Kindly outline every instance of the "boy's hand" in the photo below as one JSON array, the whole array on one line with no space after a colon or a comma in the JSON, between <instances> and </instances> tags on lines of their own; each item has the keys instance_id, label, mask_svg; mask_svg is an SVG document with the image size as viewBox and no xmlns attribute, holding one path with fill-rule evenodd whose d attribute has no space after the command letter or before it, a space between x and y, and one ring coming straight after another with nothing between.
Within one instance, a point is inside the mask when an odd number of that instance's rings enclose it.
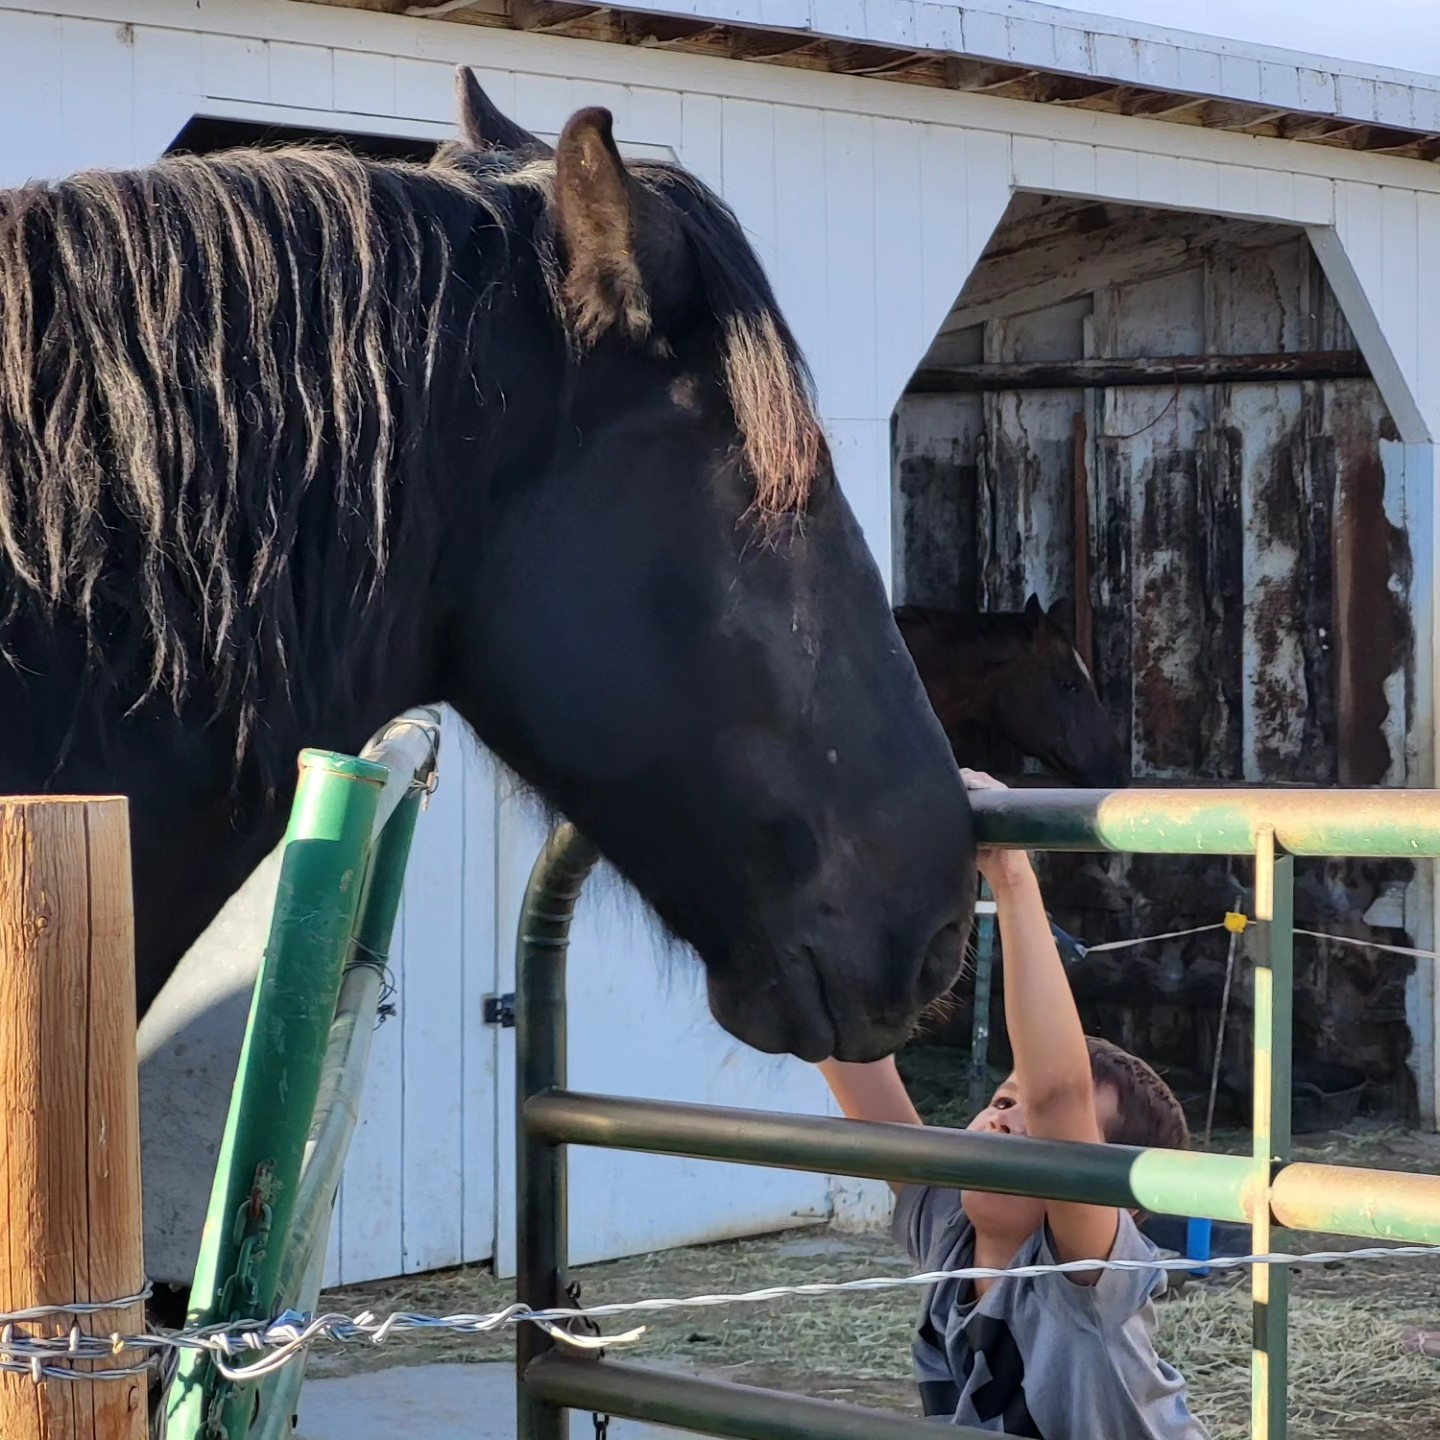
<instances>
[{"instance_id":1,"label":"boy's hand","mask_svg":"<svg viewBox=\"0 0 1440 1440\"><path fill-rule=\"evenodd\" d=\"M1033 879L1033 871L1028 856L1024 851L982 848L977 852L977 868L996 894L1028 879ZM1008 787L984 772L973 771L962 767L960 773L967 790L1004 790Z\"/></svg>"}]
</instances>

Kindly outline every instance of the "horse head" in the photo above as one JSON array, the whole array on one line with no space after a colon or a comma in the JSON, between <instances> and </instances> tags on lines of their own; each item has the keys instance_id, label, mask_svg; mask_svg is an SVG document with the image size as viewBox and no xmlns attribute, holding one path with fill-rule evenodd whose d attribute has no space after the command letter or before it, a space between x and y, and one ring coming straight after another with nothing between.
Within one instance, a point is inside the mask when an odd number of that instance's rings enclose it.
<instances>
[{"instance_id":1,"label":"horse head","mask_svg":"<svg viewBox=\"0 0 1440 1440\"><path fill-rule=\"evenodd\" d=\"M729 1032L762 1051L863 1060L889 1053L958 972L975 889L970 811L949 749L897 634L879 573L834 474L802 357L735 217L702 183L675 165L623 161L604 109L573 115L553 150L500 114L466 71L460 72L461 134L436 160L522 197L537 265L530 300L498 286L480 295L483 306L531 305L545 344L512 343L503 406L523 432L526 406L551 418L486 489L482 534L458 526L444 564L445 695L503 761L580 827L706 967L712 1013Z\"/></svg>"},{"instance_id":2,"label":"horse head","mask_svg":"<svg viewBox=\"0 0 1440 1440\"><path fill-rule=\"evenodd\" d=\"M1022 612L966 615L915 606L902 607L895 614L933 707L952 739L987 733L1076 786L1115 789L1128 783L1124 751L1096 690L1092 676L1058 617L1065 605L1059 601L1047 612L1033 594ZM978 764L985 758L959 753L961 763Z\"/></svg>"},{"instance_id":3,"label":"horse head","mask_svg":"<svg viewBox=\"0 0 1440 1440\"><path fill-rule=\"evenodd\" d=\"M1058 618L1064 602L1058 602L1047 612L1033 593L1025 606L1014 662L1006 667L995 692L996 713L1004 715L1003 726L1014 745L1072 784L1090 788L1115 788L1128 784L1125 757L1113 724L1101 703L1090 671Z\"/></svg>"}]
</instances>

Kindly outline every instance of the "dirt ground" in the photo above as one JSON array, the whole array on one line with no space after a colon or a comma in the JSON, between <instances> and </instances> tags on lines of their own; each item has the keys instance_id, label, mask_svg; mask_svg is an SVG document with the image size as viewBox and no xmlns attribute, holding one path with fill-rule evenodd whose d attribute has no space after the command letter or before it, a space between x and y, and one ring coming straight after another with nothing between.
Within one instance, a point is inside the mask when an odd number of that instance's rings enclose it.
<instances>
[{"instance_id":1,"label":"dirt ground","mask_svg":"<svg viewBox=\"0 0 1440 1440\"><path fill-rule=\"evenodd\" d=\"M1292 1272L1290 1376L1293 1440L1440 1440L1440 1363L1417 1343L1430 1331L1440 1357L1440 1263L1437 1259L1353 1263L1334 1268L1298 1268ZM626 1357L677 1364L736 1381L886 1408L916 1411L909 1369L909 1334L919 1297L913 1288L672 1312L647 1318L648 1332ZM770 1285L907 1273L908 1263L885 1236L852 1236L816 1228L638 1257L579 1269L583 1302L743 1291ZM1159 1348L1188 1378L1194 1407L1217 1440L1243 1440L1248 1434L1250 1313L1245 1276L1182 1281L1159 1304ZM447 1314L488 1312L511 1302L512 1292L480 1266L350 1288L324 1297L323 1308L354 1314L361 1309ZM1440 1138L1359 1122L1344 1132L1298 1140L1296 1158L1395 1170L1440 1173ZM406 1337L386 1346L316 1352L307 1373L320 1378L393 1364L507 1358L511 1337L468 1337L441 1332ZM1362 1242L1294 1232L1282 1240L1287 1250L1349 1249ZM1243 1149L1244 1135L1216 1136L1215 1149Z\"/></svg>"}]
</instances>

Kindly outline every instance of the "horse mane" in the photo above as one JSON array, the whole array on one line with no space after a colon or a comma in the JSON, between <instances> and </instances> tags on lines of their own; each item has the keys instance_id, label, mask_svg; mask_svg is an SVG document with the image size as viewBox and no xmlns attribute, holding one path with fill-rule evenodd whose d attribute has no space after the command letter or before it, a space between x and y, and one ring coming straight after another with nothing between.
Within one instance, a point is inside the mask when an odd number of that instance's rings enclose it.
<instances>
[{"instance_id":1,"label":"horse mane","mask_svg":"<svg viewBox=\"0 0 1440 1440\"><path fill-rule=\"evenodd\" d=\"M430 429L441 351L484 320L485 298L459 269L479 227L508 248L526 240L563 322L552 238L508 182L535 168L443 152L430 166L361 160L340 149L316 147L169 158L141 170L92 172L0 193L0 571L9 595L0 622L70 611L82 621L93 668L137 705L159 691L179 706L203 676L217 713L235 714L241 756L265 697L290 688L292 664L342 634L342 616L372 601L392 555L426 525ZM672 202L698 264L705 301L722 329L725 377L763 515L801 511L825 455L809 374L734 216L676 166L635 166L632 171ZM301 603L304 576L324 575L326 603ZM301 525L309 495L323 496L327 525Z\"/></svg>"},{"instance_id":2,"label":"horse mane","mask_svg":"<svg viewBox=\"0 0 1440 1440\"><path fill-rule=\"evenodd\" d=\"M300 585L322 573L339 606L362 605L373 596L397 538L397 495L413 517L419 467L454 259L480 205L499 215L481 187L457 172L431 173L409 164L368 164L336 148L171 158L142 170L89 173L0 195L0 557L11 571L10 620L26 595L49 616L68 609L83 622L94 666L136 704L161 691L179 705L203 674L218 713L234 709L243 753L263 696L288 689L292 661L340 628L325 605L304 605ZM310 494L333 497L332 524L300 524Z\"/></svg>"}]
</instances>

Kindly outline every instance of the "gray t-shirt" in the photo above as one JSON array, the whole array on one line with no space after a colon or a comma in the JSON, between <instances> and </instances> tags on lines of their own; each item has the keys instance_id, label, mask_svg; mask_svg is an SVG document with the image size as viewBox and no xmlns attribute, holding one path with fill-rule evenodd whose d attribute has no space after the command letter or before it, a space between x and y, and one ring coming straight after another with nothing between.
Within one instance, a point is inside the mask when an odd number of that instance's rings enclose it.
<instances>
[{"instance_id":1,"label":"gray t-shirt","mask_svg":"<svg viewBox=\"0 0 1440 1440\"><path fill-rule=\"evenodd\" d=\"M1153 1342L1155 1319L1152 1297L1165 1289L1163 1270L1104 1271L1095 1285L1081 1285L1062 1275L998 1281L978 1298L970 1281L946 1280L928 1288L913 1344L915 1371L926 1415L992 1432L1041 1440L1207 1440L1207 1432L1188 1408L1184 1378L1157 1355ZM923 1270L963 1269L974 1264L975 1234L956 1190L911 1186L901 1191L894 1216L893 1233ZM1110 1259L1154 1259L1158 1252L1139 1232L1129 1214L1123 1211ZM1043 1225L1014 1256L1014 1266L1055 1263L1048 1227Z\"/></svg>"}]
</instances>

